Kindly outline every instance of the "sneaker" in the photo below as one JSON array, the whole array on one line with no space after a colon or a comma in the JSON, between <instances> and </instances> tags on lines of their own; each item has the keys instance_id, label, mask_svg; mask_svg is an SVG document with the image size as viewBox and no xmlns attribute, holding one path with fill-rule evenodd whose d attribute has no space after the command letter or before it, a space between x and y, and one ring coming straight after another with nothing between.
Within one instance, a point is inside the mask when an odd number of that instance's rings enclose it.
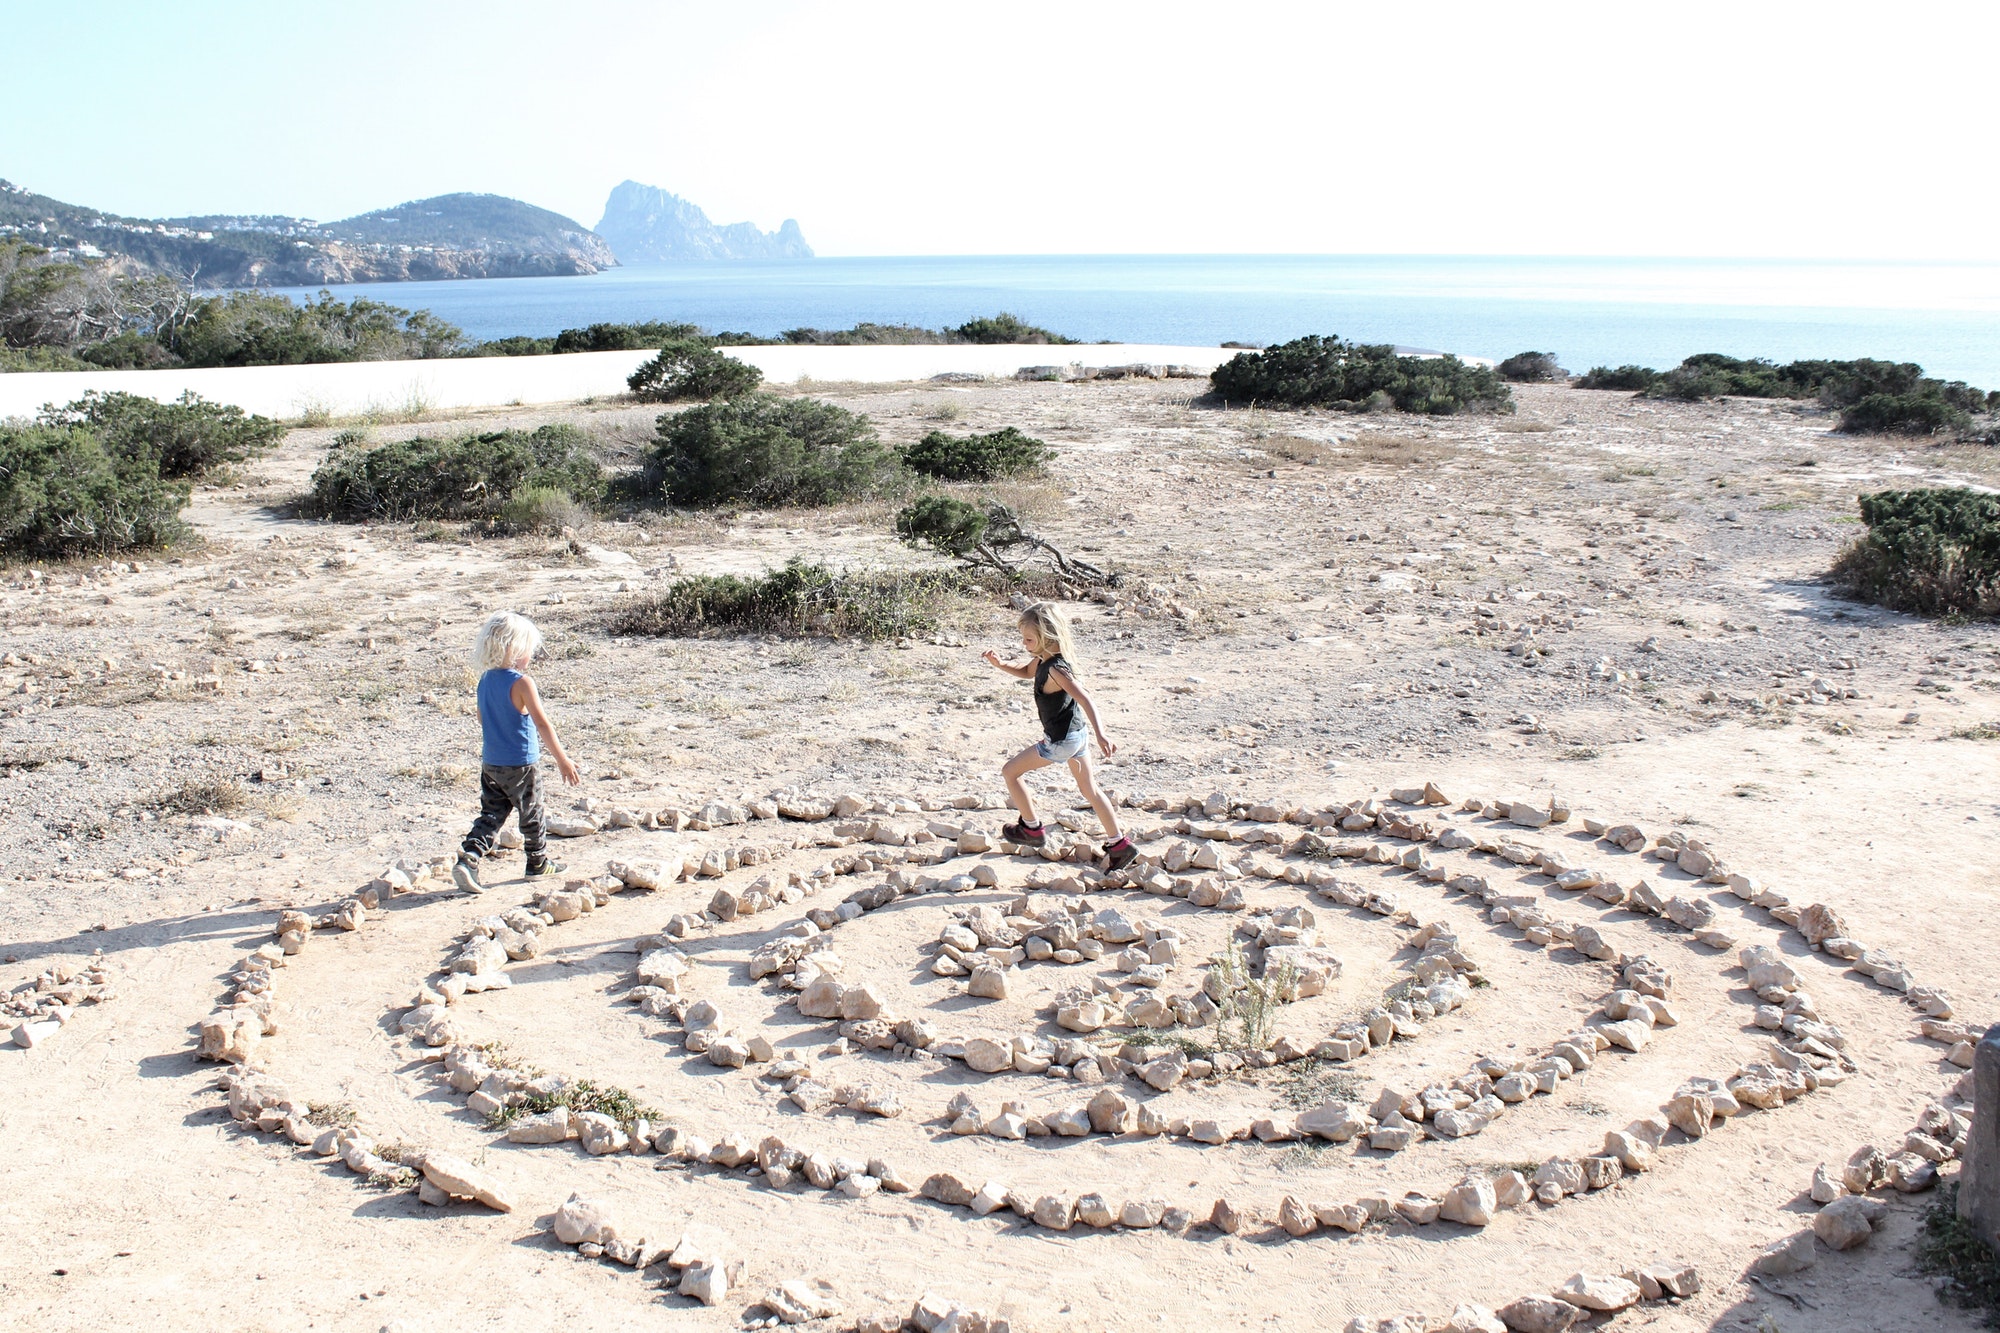
<instances>
[{"instance_id":1,"label":"sneaker","mask_svg":"<svg viewBox=\"0 0 2000 1333\"><path fill-rule=\"evenodd\" d=\"M457 859L452 872L453 883L461 890L469 894L482 894L485 890L478 878L476 870L470 858L462 856Z\"/></svg>"},{"instance_id":2,"label":"sneaker","mask_svg":"<svg viewBox=\"0 0 2000 1333\"><path fill-rule=\"evenodd\" d=\"M523 876L531 878L554 876L565 873L569 867L564 863L546 858L539 861L528 861Z\"/></svg>"},{"instance_id":3,"label":"sneaker","mask_svg":"<svg viewBox=\"0 0 2000 1333\"><path fill-rule=\"evenodd\" d=\"M1044 846L1046 839L1046 829L1040 824L1030 826L1018 820L1002 827L1001 839L1012 844L1034 847Z\"/></svg>"},{"instance_id":4,"label":"sneaker","mask_svg":"<svg viewBox=\"0 0 2000 1333\"><path fill-rule=\"evenodd\" d=\"M1119 871L1131 864L1136 857L1136 847L1128 837L1122 837L1116 842L1105 845L1102 852L1109 871Z\"/></svg>"}]
</instances>

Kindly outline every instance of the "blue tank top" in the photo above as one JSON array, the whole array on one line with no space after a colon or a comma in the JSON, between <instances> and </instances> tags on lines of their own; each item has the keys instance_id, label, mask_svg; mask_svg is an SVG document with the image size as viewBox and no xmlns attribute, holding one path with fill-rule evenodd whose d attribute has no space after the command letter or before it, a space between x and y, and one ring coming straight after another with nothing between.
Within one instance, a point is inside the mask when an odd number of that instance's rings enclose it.
<instances>
[{"instance_id":1,"label":"blue tank top","mask_svg":"<svg viewBox=\"0 0 2000 1333\"><path fill-rule=\"evenodd\" d=\"M539 738L531 717L513 705L511 694L514 683L524 678L522 672L498 667L484 672L477 685L477 699L483 734L482 763L497 766L523 766L538 763L540 756Z\"/></svg>"}]
</instances>

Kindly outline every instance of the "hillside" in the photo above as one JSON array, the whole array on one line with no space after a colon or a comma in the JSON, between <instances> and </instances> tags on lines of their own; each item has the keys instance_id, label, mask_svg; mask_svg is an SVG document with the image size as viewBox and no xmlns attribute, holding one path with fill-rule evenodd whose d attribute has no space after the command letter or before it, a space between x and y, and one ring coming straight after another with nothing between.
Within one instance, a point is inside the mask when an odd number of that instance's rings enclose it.
<instances>
[{"instance_id":1,"label":"hillside","mask_svg":"<svg viewBox=\"0 0 2000 1333\"><path fill-rule=\"evenodd\" d=\"M663 189L628 180L613 188L596 233L608 242L623 265L745 259L806 259L814 256L796 221L787 218L776 232L763 232L750 223L716 224L698 206Z\"/></svg>"},{"instance_id":2,"label":"hillside","mask_svg":"<svg viewBox=\"0 0 2000 1333\"><path fill-rule=\"evenodd\" d=\"M17 237L78 258L105 258L127 272L169 272L208 287L276 286L433 279L589 274L617 264L608 245L573 220L519 201L494 195L461 193L420 200L330 223L277 215L208 215L170 219L129 218L64 202L0 181L0 238Z\"/></svg>"}]
</instances>

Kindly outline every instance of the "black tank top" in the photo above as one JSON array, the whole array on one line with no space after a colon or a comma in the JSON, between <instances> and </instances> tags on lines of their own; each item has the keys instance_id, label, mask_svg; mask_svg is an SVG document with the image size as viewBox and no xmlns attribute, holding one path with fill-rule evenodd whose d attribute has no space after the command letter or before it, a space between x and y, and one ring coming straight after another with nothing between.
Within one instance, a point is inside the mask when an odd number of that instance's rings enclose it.
<instances>
[{"instance_id":1,"label":"black tank top","mask_svg":"<svg viewBox=\"0 0 2000 1333\"><path fill-rule=\"evenodd\" d=\"M1050 670L1060 666L1065 673L1073 675L1073 671L1061 653L1038 662L1034 678L1035 699L1045 736L1051 741L1061 741L1071 733L1076 721L1077 710L1074 698L1065 690L1059 688L1053 692L1045 692Z\"/></svg>"}]
</instances>

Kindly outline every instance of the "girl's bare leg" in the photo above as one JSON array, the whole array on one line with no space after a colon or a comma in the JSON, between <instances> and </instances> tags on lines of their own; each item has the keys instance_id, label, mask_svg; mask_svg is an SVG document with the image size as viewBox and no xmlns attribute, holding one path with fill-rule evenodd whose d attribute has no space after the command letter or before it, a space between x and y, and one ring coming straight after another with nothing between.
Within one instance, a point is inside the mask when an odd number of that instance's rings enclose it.
<instances>
[{"instance_id":1,"label":"girl's bare leg","mask_svg":"<svg viewBox=\"0 0 2000 1333\"><path fill-rule=\"evenodd\" d=\"M1098 815L1107 840L1115 843L1121 835L1114 808L1096 784L1092 763L1087 750L1067 762L1081 793Z\"/></svg>"},{"instance_id":2,"label":"girl's bare leg","mask_svg":"<svg viewBox=\"0 0 2000 1333\"><path fill-rule=\"evenodd\" d=\"M1037 823L1032 801L1022 780L1025 774L1050 765L1049 761L1041 758L1031 745L1007 762L1001 773L1021 821L1030 825Z\"/></svg>"}]
</instances>

